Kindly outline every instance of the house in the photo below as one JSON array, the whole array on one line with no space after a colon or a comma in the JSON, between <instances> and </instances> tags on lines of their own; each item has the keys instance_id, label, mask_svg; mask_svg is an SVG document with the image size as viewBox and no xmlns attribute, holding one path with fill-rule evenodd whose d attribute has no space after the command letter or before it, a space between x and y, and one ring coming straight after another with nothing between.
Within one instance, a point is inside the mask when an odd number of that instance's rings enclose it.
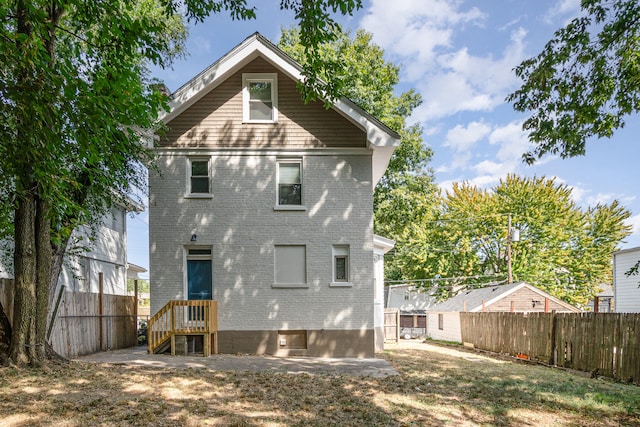
<instances>
[{"instance_id":1,"label":"house","mask_svg":"<svg viewBox=\"0 0 640 427\"><path fill-rule=\"evenodd\" d=\"M580 313L580 309L558 299L536 287L524 282L519 282L505 285L493 285L461 292L457 295L432 307L428 310L427 331L428 337L437 340L461 342L461 333L460 312L521 312L525 313L538 312L549 312L554 311L559 312Z\"/></svg>"},{"instance_id":2,"label":"house","mask_svg":"<svg viewBox=\"0 0 640 427\"><path fill-rule=\"evenodd\" d=\"M612 286L608 284L604 284L600 286L601 290L592 300L589 300L585 308L585 312L586 311L605 313L610 313L614 311L614 291Z\"/></svg>"},{"instance_id":3,"label":"house","mask_svg":"<svg viewBox=\"0 0 640 427\"><path fill-rule=\"evenodd\" d=\"M177 300L217 300L217 350L222 353L367 357L374 355L376 342L381 343L383 294L381 284L373 272L381 267L381 256L393 243L373 235L373 189L384 173L400 136L347 99L339 99L327 110L321 101L304 104L295 86L302 79L300 66L257 32L172 94L169 112L162 117L168 131L157 139L158 171L150 173L150 198L149 207L151 314L161 315Z\"/></svg>"},{"instance_id":4,"label":"house","mask_svg":"<svg viewBox=\"0 0 640 427\"><path fill-rule=\"evenodd\" d=\"M395 308L399 310L400 331L400 336L412 336L410 337L425 335L427 330L427 310L432 307L437 303L436 297L431 294L430 290L409 284L399 284L386 286L386 308Z\"/></svg>"},{"instance_id":5,"label":"house","mask_svg":"<svg viewBox=\"0 0 640 427\"><path fill-rule=\"evenodd\" d=\"M145 208L132 200L128 199L126 204L116 204L103 215L94 231L89 226L80 226L74 232L71 239L72 244L67 252L58 281L58 287L65 285L68 291L77 292L101 293L115 295L127 295L127 271L126 216L128 212L140 212Z\"/></svg>"},{"instance_id":6,"label":"house","mask_svg":"<svg viewBox=\"0 0 640 427\"><path fill-rule=\"evenodd\" d=\"M618 251L613 253L613 273L615 309L615 313L636 313L640 312L640 274L626 275L640 260L640 247L627 249Z\"/></svg>"},{"instance_id":7,"label":"house","mask_svg":"<svg viewBox=\"0 0 640 427\"><path fill-rule=\"evenodd\" d=\"M140 275L147 272L147 269L141 266L131 263L127 263L127 293L130 295L135 295L137 299L137 310L138 324L142 321L147 321L150 315L150 309L149 305L150 301L150 295L148 291L143 288L141 280Z\"/></svg>"}]
</instances>

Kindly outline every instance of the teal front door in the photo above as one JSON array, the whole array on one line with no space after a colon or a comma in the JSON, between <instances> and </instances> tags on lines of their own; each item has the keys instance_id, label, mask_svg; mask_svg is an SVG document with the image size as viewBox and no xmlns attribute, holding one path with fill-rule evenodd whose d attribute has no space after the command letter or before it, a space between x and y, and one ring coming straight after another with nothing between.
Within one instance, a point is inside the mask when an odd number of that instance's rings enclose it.
<instances>
[{"instance_id":1,"label":"teal front door","mask_svg":"<svg viewBox=\"0 0 640 427\"><path fill-rule=\"evenodd\" d=\"M192 260L187 260L187 300L212 300L212 264L210 259L204 260ZM194 307L189 310L189 320L204 320L204 313L202 309Z\"/></svg>"}]
</instances>

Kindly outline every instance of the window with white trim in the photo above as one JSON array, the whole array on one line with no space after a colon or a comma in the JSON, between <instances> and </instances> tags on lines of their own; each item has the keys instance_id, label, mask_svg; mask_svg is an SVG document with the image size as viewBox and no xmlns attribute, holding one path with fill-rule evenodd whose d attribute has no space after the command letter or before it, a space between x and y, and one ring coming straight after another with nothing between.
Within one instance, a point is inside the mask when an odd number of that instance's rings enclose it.
<instances>
[{"instance_id":1,"label":"window with white trim","mask_svg":"<svg viewBox=\"0 0 640 427\"><path fill-rule=\"evenodd\" d=\"M277 122L278 117L277 100L277 73L245 73L243 76L243 121L251 123L272 123Z\"/></svg>"},{"instance_id":2,"label":"window with white trim","mask_svg":"<svg viewBox=\"0 0 640 427\"><path fill-rule=\"evenodd\" d=\"M277 161L277 206L302 206L302 159L283 159Z\"/></svg>"},{"instance_id":3,"label":"window with white trim","mask_svg":"<svg viewBox=\"0 0 640 427\"><path fill-rule=\"evenodd\" d=\"M306 268L306 245L274 245L274 252L275 269L274 276L274 287L307 287Z\"/></svg>"},{"instance_id":4,"label":"window with white trim","mask_svg":"<svg viewBox=\"0 0 640 427\"><path fill-rule=\"evenodd\" d=\"M349 283L349 245L334 245L332 249L333 259L333 277L332 281L338 283Z\"/></svg>"},{"instance_id":5,"label":"window with white trim","mask_svg":"<svg viewBox=\"0 0 640 427\"><path fill-rule=\"evenodd\" d=\"M209 160L201 158L189 159L189 183L188 194L197 195L210 195L210 191Z\"/></svg>"}]
</instances>

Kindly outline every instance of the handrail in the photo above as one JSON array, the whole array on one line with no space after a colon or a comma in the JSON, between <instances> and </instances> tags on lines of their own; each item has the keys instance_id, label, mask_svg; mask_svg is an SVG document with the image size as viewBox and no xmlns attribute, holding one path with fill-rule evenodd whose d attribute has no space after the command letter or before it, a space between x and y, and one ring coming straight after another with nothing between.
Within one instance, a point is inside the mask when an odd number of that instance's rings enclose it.
<instances>
[{"instance_id":1,"label":"handrail","mask_svg":"<svg viewBox=\"0 0 640 427\"><path fill-rule=\"evenodd\" d=\"M199 334L208 335L217 333L217 301L213 300L171 300L150 318L147 325L148 329L148 349L149 353L153 353L156 349L174 335L191 334Z\"/></svg>"}]
</instances>

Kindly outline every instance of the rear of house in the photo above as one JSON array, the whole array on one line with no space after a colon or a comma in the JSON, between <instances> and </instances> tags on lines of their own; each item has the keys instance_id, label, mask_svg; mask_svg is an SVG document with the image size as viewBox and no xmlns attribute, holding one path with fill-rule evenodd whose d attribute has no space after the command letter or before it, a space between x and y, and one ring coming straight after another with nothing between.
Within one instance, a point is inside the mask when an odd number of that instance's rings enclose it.
<instances>
[{"instance_id":1,"label":"rear of house","mask_svg":"<svg viewBox=\"0 0 640 427\"><path fill-rule=\"evenodd\" d=\"M353 105L342 101L334 108L326 110L321 102L304 105L296 88L299 67L259 34L249 38L174 94L171 112L164 118L169 131L158 140L158 173L151 173L149 198L151 313L155 313L171 300L217 300L218 352L233 353L369 357L375 351L375 328L374 299L378 299L374 279L373 188L386 167L394 146L399 143L399 136Z\"/></svg>"}]
</instances>

